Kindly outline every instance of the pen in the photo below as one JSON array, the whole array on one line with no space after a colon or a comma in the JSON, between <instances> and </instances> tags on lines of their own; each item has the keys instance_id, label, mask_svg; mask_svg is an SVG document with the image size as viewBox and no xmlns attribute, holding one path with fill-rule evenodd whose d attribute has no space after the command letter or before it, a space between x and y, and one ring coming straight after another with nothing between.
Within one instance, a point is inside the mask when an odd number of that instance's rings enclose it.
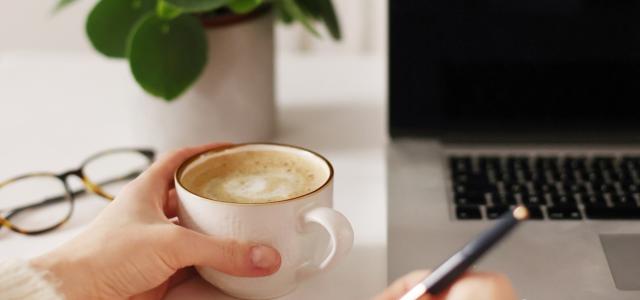
<instances>
[{"instance_id":1,"label":"pen","mask_svg":"<svg viewBox=\"0 0 640 300\"><path fill-rule=\"evenodd\" d=\"M437 295L448 287L485 253L494 246L501 240L521 222L527 219L529 215L528 210L523 206L518 206L513 210L507 212L499 218L496 224L469 243L434 270L431 274L401 297L400 300L416 300L424 294Z\"/></svg>"}]
</instances>

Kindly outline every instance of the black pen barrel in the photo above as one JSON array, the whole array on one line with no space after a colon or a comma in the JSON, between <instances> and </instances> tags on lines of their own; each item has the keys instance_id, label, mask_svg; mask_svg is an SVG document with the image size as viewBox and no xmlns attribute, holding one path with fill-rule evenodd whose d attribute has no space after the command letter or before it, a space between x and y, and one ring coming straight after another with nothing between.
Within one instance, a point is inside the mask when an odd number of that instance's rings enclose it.
<instances>
[{"instance_id":1,"label":"black pen barrel","mask_svg":"<svg viewBox=\"0 0 640 300\"><path fill-rule=\"evenodd\" d=\"M508 211L504 216L500 218L494 226L464 247L461 252L470 259L475 261L476 260L485 253L507 234L518 224L518 220Z\"/></svg>"},{"instance_id":2,"label":"black pen barrel","mask_svg":"<svg viewBox=\"0 0 640 300\"><path fill-rule=\"evenodd\" d=\"M496 224L464 247L454 255L447 260L441 265L423 282L427 293L431 295L437 295L447 288L484 254L514 228L520 221L514 217L513 212L508 212L498 219Z\"/></svg>"}]
</instances>

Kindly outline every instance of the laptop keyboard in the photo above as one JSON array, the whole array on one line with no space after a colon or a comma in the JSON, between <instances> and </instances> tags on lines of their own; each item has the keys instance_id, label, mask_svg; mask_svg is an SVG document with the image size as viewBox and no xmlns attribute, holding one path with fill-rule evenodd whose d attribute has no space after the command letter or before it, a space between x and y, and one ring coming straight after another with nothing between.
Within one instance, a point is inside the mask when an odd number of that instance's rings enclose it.
<instances>
[{"instance_id":1,"label":"laptop keyboard","mask_svg":"<svg viewBox=\"0 0 640 300\"><path fill-rule=\"evenodd\" d=\"M484 219L495 219L515 205L523 204L529 208L531 219L571 220L590 219L598 220L621 219L640 219L640 156L550 156L540 157L518 156L450 156L449 160L456 217L463 220Z\"/></svg>"}]
</instances>

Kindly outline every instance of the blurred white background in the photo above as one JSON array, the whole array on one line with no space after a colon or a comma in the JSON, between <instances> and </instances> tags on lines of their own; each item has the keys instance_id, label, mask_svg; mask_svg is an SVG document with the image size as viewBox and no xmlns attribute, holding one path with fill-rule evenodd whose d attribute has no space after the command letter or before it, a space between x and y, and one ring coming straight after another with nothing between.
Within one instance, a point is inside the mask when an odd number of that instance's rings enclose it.
<instances>
[{"instance_id":1,"label":"blurred white background","mask_svg":"<svg viewBox=\"0 0 640 300\"><path fill-rule=\"evenodd\" d=\"M29 51L70 51L84 53L94 53L84 33L84 24L87 15L97 0L78 0L67 8L55 14L52 12L56 2L52 0L42 1L21 0L12 2L0 14L0 52ZM333 0L342 25L344 40L339 43L335 43L326 35L321 39L317 39L307 33L300 25L286 26L280 23L277 27L277 48L282 53L320 53L330 55L338 54L351 55L378 55L383 54L385 31L386 0Z\"/></svg>"}]
</instances>

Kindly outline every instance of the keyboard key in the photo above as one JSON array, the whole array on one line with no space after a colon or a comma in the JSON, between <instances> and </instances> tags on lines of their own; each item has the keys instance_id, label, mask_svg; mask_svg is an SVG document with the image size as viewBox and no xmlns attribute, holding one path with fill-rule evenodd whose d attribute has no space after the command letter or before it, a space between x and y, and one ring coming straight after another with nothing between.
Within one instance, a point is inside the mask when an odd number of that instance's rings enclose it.
<instances>
[{"instance_id":1,"label":"keyboard key","mask_svg":"<svg viewBox=\"0 0 640 300\"><path fill-rule=\"evenodd\" d=\"M597 195L590 195L582 197L581 196L582 203L583 203L585 207L606 207L607 205L606 201L603 195L599 194L595 194Z\"/></svg>"},{"instance_id":2,"label":"keyboard key","mask_svg":"<svg viewBox=\"0 0 640 300\"><path fill-rule=\"evenodd\" d=\"M565 193L575 194L578 193L586 193L587 191L587 189L585 185L580 183L575 183L573 184L565 184L564 187Z\"/></svg>"},{"instance_id":3,"label":"keyboard key","mask_svg":"<svg viewBox=\"0 0 640 300\"><path fill-rule=\"evenodd\" d=\"M478 175L474 173L453 173L451 178L453 182L457 183L466 184L487 184L486 179L482 176Z\"/></svg>"},{"instance_id":4,"label":"keyboard key","mask_svg":"<svg viewBox=\"0 0 640 300\"><path fill-rule=\"evenodd\" d=\"M540 206L527 206L527 208L529 212L529 219L532 220L541 220L543 219L543 215L542 210Z\"/></svg>"},{"instance_id":5,"label":"keyboard key","mask_svg":"<svg viewBox=\"0 0 640 300\"><path fill-rule=\"evenodd\" d=\"M487 215L487 218L491 219L495 219L500 217L505 213L509 211L510 207L501 205L502 206L491 206L487 207L486 211Z\"/></svg>"},{"instance_id":6,"label":"keyboard key","mask_svg":"<svg viewBox=\"0 0 640 300\"><path fill-rule=\"evenodd\" d=\"M609 208L603 207L604 208L589 207L585 207L585 213L586 217L590 219L600 219L604 220L613 219L640 219L640 208L636 207L635 208L623 207L613 207Z\"/></svg>"},{"instance_id":7,"label":"keyboard key","mask_svg":"<svg viewBox=\"0 0 640 300\"><path fill-rule=\"evenodd\" d=\"M499 157L495 157L481 156L483 157L479 157L478 162L479 168L482 170L492 169L497 170L501 169L501 164L500 159Z\"/></svg>"},{"instance_id":8,"label":"keyboard key","mask_svg":"<svg viewBox=\"0 0 640 300\"><path fill-rule=\"evenodd\" d=\"M471 173L472 171L472 161L470 157L466 156L457 156L449 158L449 161L452 173L456 174L463 173Z\"/></svg>"},{"instance_id":9,"label":"keyboard key","mask_svg":"<svg viewBox=\"0 0 640 300\"><path fill-rule=\"evenodd\" d=\"M592 158L591 165L592 169L601 170L611 170L613 169L614 161L614 157L608 156L599 156Z\"/></svg>"},{"instance_id":10,"label":"keyboard key","mask_svg":"<svg viewBox=\"0 0 640 300\"><path fill-rule=\"evenodd\" d=\"M623 190L628 193L635 193L640 192L640 187L637 185L633 184L623 185Z\"/></svg>"},{"instance_id":11,"label":"keyboard key","mask_svg":"<svg viewBox=\"0 0 640 300\"><path fill-rule=\"evenodd\" d=\"M499 181L503 180L504 178L502 175L501 171L497 170L490 169L485 171L480 175L479 176L486 178L487 182L494 184Z\"/></svg>"},{"instance_id":12,"label":"keyboard key","mask_svg":"<svg viewBox=\"0 0 640 300\"><path fill-rule=\"evenodd\" d=\"M626 185L634 183L634 179L637 175L637 173L636 169L630 169L632 170L626 169L621 169L619 173L618 171L619 180L620 182Z\"/></svg>"},{"instance_id":13,"label":"keyboard key","mask_svg":"<svg viewBox=\"0 0 640 300\"><path fill-rule=\"evenodd\" d=\"M610 184L600 184L602 185L594 186L593 187L593 188L595 192L606 193L611 193L616 191L616 189L614 185Z\"/></svg>"},{"instance_id":14,"label":"keyboard key","mask_svg":"<svg viewBox=\"0 0 640 300\"><path fill-rule=\"evenodd\" d=\"M454 184L453 189L454 189L454 193L459 194L467 194L469 191L466 185L462 184Z\"/></svg>"},{"instance_id":15,"label":"keyboard key","mask_svg":"<svg viewBox=\"0 0 640 300\"><path fill-rule=\"evenodd\" d=\"M598 171L591 171L586 174L586 178L585 180L590 182L594 188L595 189L596 189L601 185L606 183L603 176L602 172Z\"/></svg>"},{"instance_id":16,"label":"keyboard key","mask_svg":"<svg viewBox=\"0 0 640 300\"><path fill-rule=\"evenodd\" d=\"M457 194L454 196L454 200L456 204L461 205L482 205L486 204L486 202L484 194L474 193L470 193L472 194Z\"/></svg>"},{"instance_id":17,"label":"keyboard key","mask_svg":"<svg viewBox=\"0 0 640 300\"><path fill-rule=\"evenodd\" d=\"M560 173L560 175L558 179L558 181L565 184L576 183L578 178L577 178L576 174L572 171L573 172L564 172Z\"/></svg>"},{"instance_id":18,"label":"keyboard key","mask_svg":"<svg viewBox=\"0 0 640 300\"><path fill-rule=\"evenodd\" d=\"M531 171L525 170L518 170L516 174L516 178L519 183L526 184L526 183L531 181L534 179L534 175Z\"/></svg>"},{"instance_id":19,"label":"keyboard key","mask_svg":"<svg viewBox=\"0 0 640 300\"><path fill-rule=\"evenodd\" d=\"M548 172L559 173L558 157L537 157L534 162L534 166L536 171L540 173L544 174Z\"/></svg>"},{"instance_id":20,"label":"keyboard key","mask_svg":"<svg viewBox=\"0 0 640 300\"><path fill-rule=\"evenodd\" d=\"M573 195L554 195L549 198L551 198L551 202L555 207L559 206L568 207L568 206L572 207L576 207L577 204L576 200Z\"/></svg>"},{"instance_id":21,"label":"keyboard key","mask_svg":"<svg viewBox=\"0 0 640 300\"><path fill-rule=\"evenodd\" d=\"M613 206L616 207L638 207L636 201L633 197L624 195L611 195L611 201Z\"/></svg>"},{"instance_id":22,"label":"keyboard key","mask_svg":"<svg viewBox=\"0 0 640 300\"><path fill-rule=\"evenodd\" d=\"M581 214L579 210L575 207L568 207L556 206L554 207L548 207L547 210L548 218L556 220L573 220L582 219Z\"/></svg>"},{"instance_id":23,"label":"keyboard key","mask_svg":"<svg viewBox=\"0 0 640 300\"><path fill-rule=\"evenodd\" d=\"M477 185L473 186L471 190L483 193L497 193L498 191L498 187L492 184L485 184L483 185Z\"/></svg>"},{"instance_id":24,"label":"keyboard key","mask_svg":"<svg viewBox=\"0 0 640 300\"><path fill-rule=\"evenodd\" d=\"M620 180L621 176L615 171L603 171L603 176L605 180L605 182L607 182L611 184L615 182Z\"/></svg>"},{"instance_id":25,"label":"keyboard key","mask_svg":"<svg viewBox=\"0 0 640 300\"><path fill-rule=\"evenodd\" d=\"M522 201L522 203L528 206L537 206L546 204L544 197L536 195L528 195L524 196L524 195L520 198Z\"/></svg>"},{"instance_id":26,"label":"keyboard key","mask_svg":"<svg viewBox=\"0 0 640 300\"><path fill-rule=\"evenodd\" d=\"M575 181L578 183L582 183L584 184L587 180L588 182L588 172L585 170L575 170L574 172L576 179Z\"/></svg>"},{"instance_id":27,"label":"keyboard key","mask_svg":"<svg viewBox=\"0 0 640 300\"><path fill-rule=\"evenodd\" d=\"M516 205L518 202L514 194L507 194L505 195L500 195L496 198L500 200L498 202L494 201L494 204L499 205Z\"/></svg>"},{"instance_id":28,"label":"keyboard key","mask_svg":"<svg viewBox=\"0 0 640 300\"><path fill-rule=\"evenodd\" d=\"M483 218L481 216L480 208L476 206L457 206L456 209L456 217L461 220L466 220L479 219Z\"/></svg>"},{"instance_id":29,"label":"keyboard key","mask_svg":"<svg viewBox=\"0 0 640 300\"><path fill-rule=\"evenodd\" d=\"M506 166L508 169L519 170L529 170L529 161L528 157L524 156L510 156L506 158Z\"/></svg>"},{"instance_id":30,"label":"keyboard key","mask_svg":"<svg viewBox=\"0 0 640 300\"><path fill-rule=\"evenodd\" d=\"M488 192L490 193L486 193L486 199L495 205L499 205L505 202L504 197L502 197L499 193L495 192Z\"/></svg>"},{"instance_id":31,"label":"keyboard key","mask_svg":"<svg viewBox=\"0 0 640 300\"><path fill-rule=\"evenodd\" d=\"M557 192L557 188L554 184L542 183L536 183L535 185L534 183L535 190L536 190L538 194L555 193Z\"/></svg>"},{"instance_id":32,"label":"keyboard key","mask_svg":"<svg viewBox=\"0 0 640 300\"><path fill-rule=\"evenodd\" d=\"M477 178L469 178L464 175L458 175L465 177L464 180L459 180L453 179L453 188L455 192L460 193L470 193L477 192L477 193L496 192L498 187L492 184Z\"/></svg>"},{"instance_id":33,"label":"keyboard key","mask_svg":"<svg viewBox=\"0 0 640 300\"><path fill-rule=\"evenodd\" d=\"M582 170L586 169L586 158L584 157L566 157L563 163L565 169L578 170Z\"/></svg>"},{"instance_id":34,"label":"keyboard key","mask_svg":"<svg viewBox=\"0 0 640 300\"><path fill-rule=\"evenodd\" d=\"M520 193L521 194L528 194L528 188L526 185L515 183L517 184L511 184L509 187L509 192L516 194Z\"/></svg>"}]
</instances>

